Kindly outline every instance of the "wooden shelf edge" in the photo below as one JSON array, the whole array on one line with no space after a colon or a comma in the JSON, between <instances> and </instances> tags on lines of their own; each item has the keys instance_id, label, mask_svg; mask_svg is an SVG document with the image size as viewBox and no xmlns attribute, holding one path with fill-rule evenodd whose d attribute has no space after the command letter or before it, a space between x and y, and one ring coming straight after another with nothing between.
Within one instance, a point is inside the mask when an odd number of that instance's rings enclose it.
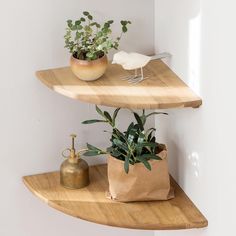
<instances>
[{"instance_id":1,"label":"wooden shelf edge","mask_svg":"<svg viewBox=\"0 0 236 236\"><path fill-rule=\"evenodd\" d=\"M99 165L90 168L91 185L86 188L79 190L69 190L60 186L59 181L59 173L55 172L28 176L23 177L23 181L26 186L32 193L45 202L51 207L64 213L90 222L117 227L134 229L157 230L173 230L197 228L202 228L208 226L208 221L191 201L183 191L173 179L171 180L172 184L176 190L176 196L174 199L167 201L141 202L131 203L123 203L115 202L105 198L105 190L107 189L108 185L105 175L106 169L106 165Z\"/></svg>"},{"instance_id":2,"label":"wooden shelf edge","mask_svg":"<svg viewBox=\"0 0 236 236\"><path fill-rule=\"evenodd\" d=\"M159 109L180 108L184 108L188 107L197 108L202 105L202 99L197 95L166 65L161 61L152 61L145 69L147 73L151 74L150 78L137 85L131 85L126 81L122 81L121 78L128 75L133 72L124 71L119 65L109 65L108 69L105 75L97 81L89 82L82 81L74 76L69 67L65 67L39 71L36 72L36 77L46 86L56 92L67 97L88 103L112 107L116 107L136 109ZM158 95L162 93L162 97Z\"/></svg>"}]
</instances>

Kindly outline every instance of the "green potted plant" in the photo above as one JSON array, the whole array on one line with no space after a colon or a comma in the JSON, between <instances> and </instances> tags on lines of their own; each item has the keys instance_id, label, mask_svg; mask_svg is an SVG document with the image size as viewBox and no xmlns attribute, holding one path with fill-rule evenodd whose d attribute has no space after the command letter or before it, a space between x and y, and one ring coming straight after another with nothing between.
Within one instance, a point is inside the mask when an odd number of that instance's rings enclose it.
<instances>
[{"instance_id":1,"label":"green potted plant","mask_svg":"<svg viewBox=\"0 0 236 236\"><path fill-rule=\"evenodd\" d=\"M113 20L109 20L102 24L95 21L93 16L88 12L84 10L82 18L81 16L77 21L68 20L67 23L66 33L64 37L65 39L65 48L69 49L71 56L70 63L72 71L78 78L82 80L89 81L96 80L104 74L108 64L107 53L112 49L118 49L122 34L127 32L128 28L128 24L132 22L121 20L121 29L122 31L120 35L114 39L112 37L112 31L111 26L114 22Z\"/></svg>"},{"instance_id":2,"label":"green potted plant","mask_svg":"<svg viewBox=\"0 0 236 236\"><path fill-rule=\"evenodd\" d=\"M118 129L116 119L120 108L117 108L112 115L96 106L96 111L103 119L94 119L81 122L84 124L91 124L103 122L108 124L112 128L111 135L111 145L105 151L90 144L87 144L88 151L83 154L86 156L95 156L103 154L108 154L108 174L109 190L108 195L111 199L124 202L137 201L162 200L166 200L173 197L173 192L170 186L170 182L168 170L167 155L167 150L165 145L157 143L154 135L155 131L155 128L144 129L146 121L150 116L158 114L165 114L167 113L155 112L146 114L144 109L141 115L133 111L134 117L134 121L128 126L127 130L123 132Z\"/></svg>"}]
</instances>

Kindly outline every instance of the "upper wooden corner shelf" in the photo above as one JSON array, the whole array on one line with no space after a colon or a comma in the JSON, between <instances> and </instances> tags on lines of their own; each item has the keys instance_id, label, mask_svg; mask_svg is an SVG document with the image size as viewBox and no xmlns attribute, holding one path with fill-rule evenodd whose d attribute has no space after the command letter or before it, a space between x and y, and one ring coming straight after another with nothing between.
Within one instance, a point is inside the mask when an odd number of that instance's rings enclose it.
<instances>
[{"instance_id":1,"label":"upper wooden corner shelf","mask_svg":"<svg viewBox=\"0 0 236 236\"><path fill-rule=\"evenodd\" d=\"M74 76L69 67L39 71L36 74L41 81L50 88L59 93L74 99L78 99L85 102L101 105L116 107L140 109L156 109L175 108L190 107L197 108L202 104L202 100L172 71L160 60L152 60L145 68L145 75L149 77L148 79L136 85L132 85L120 79L134 72L124 71L120 65L109 65L108 69L103 77L96 81L90 82L85 82L80 80Z\"/></svg>"},{"instance_id":2,"label":"upper wooden corner shelf","mask_svg":"<svg viewBox=\"0 0 236 236\"><path fill-rule=\"evenodd\" d=\"M90 176L91 184L85 188L77 190L69 190L60 186L59 179L59 173L57 172L28 176L24 177L23 180L27 187L37 196L46 202L50 206L65 213L82 219L101 224L119 227L138 229L161 230L166 229L170 230L177 229L199 228L206 227L208 223L206 219L172 178L171 182L175 189L176 198L166 201L140 202L128 203L121 203L110 200L105 197L105 192L108 188L106 165L99 165L97 166L90 167Z\"/></svg>"}]
</instances>

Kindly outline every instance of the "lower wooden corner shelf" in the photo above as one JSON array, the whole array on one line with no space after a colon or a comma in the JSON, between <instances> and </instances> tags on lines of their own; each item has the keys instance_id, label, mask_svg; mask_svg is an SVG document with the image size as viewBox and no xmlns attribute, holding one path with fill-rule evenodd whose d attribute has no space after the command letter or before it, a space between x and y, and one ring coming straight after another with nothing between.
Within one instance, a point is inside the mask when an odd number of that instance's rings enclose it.
<instances>
[{"instance_id":1,"label":"lower wooden corner shelf","mask_svg":"<svg viewBox=\"0 0 236 236\"><path fill-rule=\"evenodd\" d=\"M107 175L106 171L107 169L106 165L99 165L97 166L90 167L90 175L91 183L88 187L78 190L69 190L60 186L59 179L59 172L54 172L23 177L23 180L26 186L38 197L44 201L50 206L69 215L93 222L106 225L120 227L136 229L159 230L164 230L185 229L206 227L208 223L206 219L172 178L171 183L174 187L176 196L174 199L166 201L141 202L129 203L121 203L110 200L105 197L105 192L108 188Z\"/></svg>"}]
</instances>

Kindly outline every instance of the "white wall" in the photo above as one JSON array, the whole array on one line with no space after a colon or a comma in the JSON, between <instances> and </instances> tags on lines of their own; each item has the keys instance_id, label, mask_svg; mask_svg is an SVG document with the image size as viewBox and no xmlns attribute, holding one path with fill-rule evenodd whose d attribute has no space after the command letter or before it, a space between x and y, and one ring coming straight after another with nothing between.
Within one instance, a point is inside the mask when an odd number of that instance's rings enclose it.
<instances>
[{"instance_id":1,"label":"white wall","mask_svg":"<svg viewBox=\"0 0 236 236\"><path fill-rule=\"evenodd\" d=\"M80 122L95 115L93 106L69 99L49 90L35 78L34 72L40 69L63 66L68 64L69 55L64 48L64 36L65 23L68 18L74 19L79 16L83 10L91 10L99 19L110 18L115 20L130 19L133 23L128 34L123 38L122 49L138 51L149 54L154 51L154 15L154 0L145 1L125 0L116 1L102 0L98 1L86 0L72 0L68 1L50 0L10 0L6 1L0 0L0 63L1 67L0 100L1 113L0 120L1 161L0 170L0 236L16 236L87 235L143 235L153 235L153 232L149 232L119 229L94 224L70 217L50 208L35 197L26 189L21 180L21 176L58 169L60 164L63 160L60 155L61 151L69 145L70 141L68 135L72 132L78 133L81 148L88 141L92 143L104 145L106 139L99 136L102 132L102 128L96 126L92 127L82 126ZM127 111L124 110L122 124L127 124ZM115 30L118 34L118 22Z\"/></svg>"},{"instance_id":2,"label":"white wall","mask_svg":"<svg viewBox=\"0 0 236 236\"><path fill-rule=\"evenodd\" d=\"M173 54L173 58L168 63L173 70L203 98L203 106L199 109L178 109L169 111L169 118L165 121L167 131L162 139L166 140L169 148L171 171L185 191L209 220L209 227L201 230L193 230L165 232L156 232L156 235L165 236L208 236L235 235L235 215L236 205L234 199L236 194L235 181L236 177L235 166L236 162L233 147L235 146L236 114L234 102L236 98L235 65L236 40L235 25L236 18L235 11L236 5L235 1L191 0L181 0L177 1L167 0L155 0L155 10L156 15L155 22L155 35L156 51L167 51ZM156 120L158 126L160 120Z\"/></svg>"},{"instance_id":3,"label":"white wall","mask_svg":"<svg viewBox=\"0 0 236 236\"><path fill-rule=\"evenodd\" d=\"M1 78L0 95L1 115L0 129L1 153L0 178L1 191L0 198L0 236L63 235L67 234L74 235L82 234L89 235L153 235L153 232L118 229L94 224L70 217L50 208L32 195L22 184L20 176L58 169L61 162L60 151L69 145L68 133L75 132L79 134L80 147L88 140L92 143L104 145L106 139L95 136L100 129L80 125L80 121L92 117L95 113L92 106L75 101L52 92L35 79L34 70L67 65L69 54L63 48L63 37L66 18L75 18L84 10L91 10L101 19L110 17L116 20L129 18L134 22L129 32L123 39L122 49L138 51L149 54L153 52L154 2L129 0L111 1L106 0L94 1L90 0L76 1L37 0L6 1L0 0L0 27L1 31L0 46ZM233 102L236 98L234 74L234 57L236 37L234 28L236 4L232 1L194 0L155 0L155 33L156 51L169 51L174 57L168 62L175 72L203 98L203 106L199 109L178 109L169 111L169 116L159 128L159 119L155 119L161 135L161 141L166 141L169 147L172 173L184 189L209 220L209 228L200 230L172 231L156 232L156 235L180 236L206 236L233 235L234 231L235 189L235 163L233 147L236 115ZM128 116L124 110L123 115Z\"/></svg>"}]
</instances>

